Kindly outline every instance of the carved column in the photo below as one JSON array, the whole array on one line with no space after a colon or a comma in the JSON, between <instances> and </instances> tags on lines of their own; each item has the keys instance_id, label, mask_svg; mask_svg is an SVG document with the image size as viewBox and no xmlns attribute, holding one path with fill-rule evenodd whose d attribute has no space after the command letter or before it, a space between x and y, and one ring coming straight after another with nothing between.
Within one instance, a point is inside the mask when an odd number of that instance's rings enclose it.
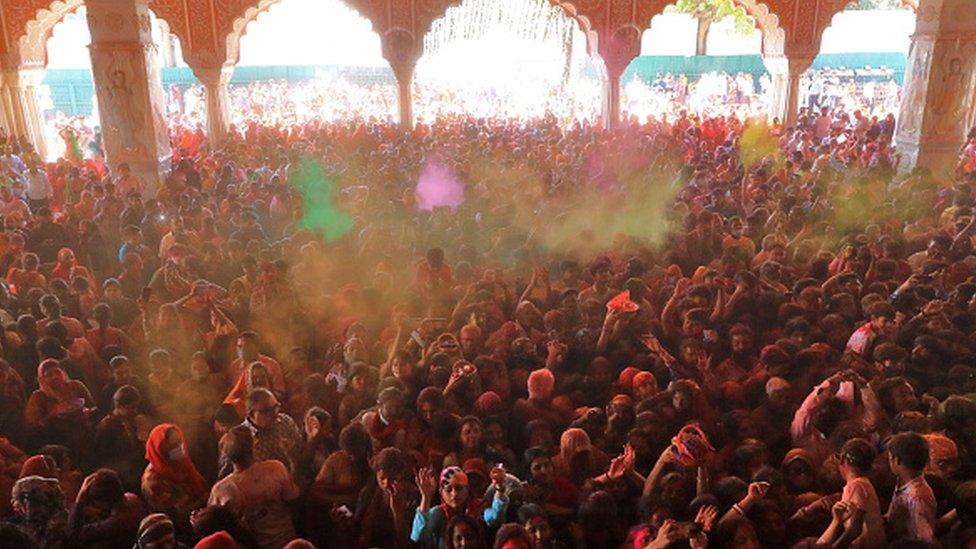
<instances>
[{"instance_id":1,"label":"carved column","mask_svg":"<svg viewBox=\"0 0 976 549\"><path fill-rule=\"evenodd\" d=\"M800 78L812 65L815 56L808 56L766 55L763 59L765 65L771 76L772 91L769 108L770 117L779 119L784 127L790 127L796 124L799 112Z\"/></svg>"},{"instance_id":2,"label":"carved column","mask_svg":"<svg viewBox=\"0 0 976 549\"><path fill-rule=\"evenodd\" d=\"M976 115L976 12L972 0L922 0L919 5L916 27L910 50L901 110L895 141L897 148L903 155L901 168L907 170L917 166L925 166L937 172L953 168L958 160L959 149Z\"/></svg>"},{"instance_id":3,"label":"carved column","mask_svg":"<svg viewBox=\"0 0 976 549\"><path fill-rule=\"evenodd\" d=\"M622 75L631 61L640 54L641 33L637 28L627 26L619 28L610 35L601 34L598 39L598 51L604 62L607 80L603 84L603 119L604 127L608 129L616 128L620 122L620 101L621 79Z\"/></svg>"},{"instance_id":4,"label":"carved column","mask_svg":"<svg viewBox=\"0 0 976 549\"><path fill-rule=\"evenodd\" d=\"M228 65L219 67L193 67L193 71L204 87L206 95L207 123L208 136L213 146L220 146L225 142L228 135L230 124L230 108L228 92L228 87L235 67Z\"/></svg>"},{"instance_id":5,"label":"carved column","mask_svg":"<svg viewBox=\"0 0 976 549\"><path fill-rule=\"evenodd\" d=\"M14 135L26 138L32 145L42 159L46 159L47 152L44 121L38 98L38 89L44 78L45 71L41 68L32 67L19 69L5 70L0 78L0 98L9 132Z\"/></svg>"},{"instance_id":6,"label":"carved column","mask_svg":"<svg viewBox=\"0 0 976 549\"><path fill-rule=\"evenodd\" d=\"M14 133L9 120L7 112L8 110L3 98L3 88L4 78L2 73L0 73L0 128L2 128L6 134L11 135Z\"/></svg>"},{"instance_id":7,"label":"carved column","mask_svg":"<svg viewBox=\"0 0 976 549\"><path fill-rule=\"evenodd\" d=\"M159 46L162 59L162 66L167 67L176 67L175 39L166 20L157 19L160 30L160 42Z\"/></svg>"},{"instance_id":8,"label":"carved column","mask_svg":"<svg viewBox=\"0 0 976 549\"><path fill-rule=\"evenodd\" d=\"M413 108L412 85L413 72L415 67L412 64L406 67L393 68L398 86L399 123L403 129L412 129L414 125Z\"/></svg>"},{"instance_id":9,"label":"carved column","mask_svg":"<svg viewBox=\"0 0 976 549\"><path fill-rule=\"evenodd\" d=\"M384 58L389 62L397 80L398 88L399 122L403 129L412 129L414 125L413 113L412 82L415 67L422 53L422 41L418 40L410 33L401 29L392 29L381 37Z\"/></svg>"},{"instance_id":10,"label":"carved column","mask_svg":"<svg viewBox=\"0 0 976 549\"><path fill-rule=\"evenodd\" d=\"M152 40L147 0L86 0L88 22L92 39L90 47L93 74L107 160L113 169L117 169L119 164L126 163L143 181L150 193L161 183L163 175L169 168L171 152L165 115L165 104L156 48Z\"/></svg>"}]
</instances>

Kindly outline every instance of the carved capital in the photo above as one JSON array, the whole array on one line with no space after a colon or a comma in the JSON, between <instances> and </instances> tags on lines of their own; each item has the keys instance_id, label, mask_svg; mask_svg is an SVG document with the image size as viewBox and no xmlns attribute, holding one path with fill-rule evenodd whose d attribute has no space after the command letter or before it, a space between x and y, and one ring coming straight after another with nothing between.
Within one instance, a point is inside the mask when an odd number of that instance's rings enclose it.
<instances>
[{"instance_id":1,"label":"carved capital","mask_svg":"<svg viewBox=\"0 0 976 549\"><path fill-rule=\"evenodd\" d=\"M768 55L763 57L763 61L766 68L773 77L781 77L798 78L812 66L815 57L803 56L787 56L785 55L773 56Z\"/></svg>"},{"instance_id":2,"label":"carved capital","mask_svg":"<svg viewBox=\"0 0 976 549\"><path fill-rule=\"evenodd\" d=\"M423 52L422 42L414 37L412 33L400 28L394 28L381 35L382 52L385 59L390 63L391 67L398 79L409 80L412 76L416 64Z\"/></svg>"},{"instance_id":3,"label":"carved capital","mask_svg":"<svg viewBox=\"0 0 976 549\"><path fill-rule=\"evenodd\" d=\"M191 66L192 71L199 81L207 88L217 88L226 87L232 79L235 67L232 65L225 65L221 66Z\"/></svg>"},{"instance_id":4,"label":"carved capital","mask_svg":"<svg viewBox=\"0 0 976 549\"><path fill-rule=\"evenodd\" d=\"M611 35L601 38L598 48L600 55L604 61L610 78L618 77L622 74L631 61L640 54L641 38L641 33L638 28L631 26L617 28Z\"/></svg>"}]
</instances>

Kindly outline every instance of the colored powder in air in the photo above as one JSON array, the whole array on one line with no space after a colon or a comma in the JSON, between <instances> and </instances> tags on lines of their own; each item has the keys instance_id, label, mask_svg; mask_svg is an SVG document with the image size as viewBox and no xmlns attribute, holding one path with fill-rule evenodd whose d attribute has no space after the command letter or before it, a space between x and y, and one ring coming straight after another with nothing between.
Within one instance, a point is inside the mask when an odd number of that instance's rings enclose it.
<instances>
[{"instance_id":1,"label":"colored powder in air","mask_svg":"<svg viewBox=\"0 0 976 549\"><path fill-rule=\"evenodd\" d=\"M449 168L434 159L426 163L419 175L416 191L418 209L428 211L438 207L445 207L456 208L464 202L464 186L454 175Z\"/></svg>"},{"instance_id":2,"label":"colored powder in air","mask_svg":"<svg viewBox=\"0 0 976 549\"><path fill-rule=\"evenodd\" d=\"M351 229L353 224L351 217L334 203L335 197L335 191L333 183L326 174L321 164L310 157L303 157L299 162L296 170L290 174L289 181L301 194L303 198L303 208L304 214L299 223L299 228L323 233L327 241L333 241L341 237Z\"/></svg>"},{"instance_id":3,"label":"colored powder in air","mask_svg":"<svg viewBox=\"0 0 976 549\"><path fill-rule=\"evenodd\" d=\"M746 169L750 169L757 163L771 156L778 164L781 160L781 154L778 138L766 124L749 121L743 129L740 140L740 152L741 160Z\"/></svg>"}]
</instances>

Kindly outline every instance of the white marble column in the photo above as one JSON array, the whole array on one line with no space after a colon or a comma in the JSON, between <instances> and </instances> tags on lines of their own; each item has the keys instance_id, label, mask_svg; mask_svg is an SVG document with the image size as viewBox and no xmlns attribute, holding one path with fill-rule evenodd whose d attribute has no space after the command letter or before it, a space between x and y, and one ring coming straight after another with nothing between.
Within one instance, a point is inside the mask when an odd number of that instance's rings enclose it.
<instances>
[{"instance_id":1,"label":"white marble column","mask_svg":"<svg viewBox=\"0 0 976 549\"><path fill-rule=\"evenodd\" d=\"M167 125L165 103L156 48L152 40L147 0L85 0L92 41L90 48L93 74L107 160L114 171L124 162L143 180L148 192L154 192L168 169L171 155Z\"/></svg>"},{"instance_id":2,"label":"white marble column","mask_svg":"<svg viewBox=\"0 0 976 549\"><path fill-rule=\"evenodd\" d=\"M2 128L7 135L15 135L8 114L8 109L3 98L3 91L4 75L0 71L0 128Z\"/></svg>"},{"instance_id":3,"label":"white marble column","mask_svg":"<svg viewBox=\"0 0 976 549\"><path fill-rule=\"evenodd\" d=\"M612 129L619 126L621 119L620 107L621 95L621 78L623 73L626 69L628 63L605 63L605 78L602 82L602 94L603 92L601 115L603 119L605 128Z\"/></svg>"},{"instance_id":4,"label":"white marble column","mask_svg":"<svg viewBox=\"0 0 976 549\"><path fill-rule=\"evenodd\" d=\"M800 56L770 55L763 58L764 63L771 76L772 93L770 98L769 113L770 118L778 118L785 127L790 127L796 124L799 112L800 80L804 72L810 68L814 60L814 56Z\"/></svg>"},{"instance_id":5,"label":"white marble column","mask_svg":"<svg viewBox=\"0 0 976 549\"><path fill-rule=\"evenodd\" d=\"M228 87L235 67L229 65L217 67L193 67L193 72L204 87L205 91L207 116L207 126L208 136L212 145L220 147L226 140L230 126L230 108L228 92Z\"/></svg>"},{"instance_id":6,"label":"white marble column","mask_svg":"<svg viewBox=\"0 0 976 549\"><path fill-rule=\"evenodd\" d=\"M412 64L408 67L402 68L394 71L398 86L398 94L399 122L401 127L408 130L413 129L414 125L412 85L413 79L414 66Z\"/></svg>"},{"instance_id":7,"label":"white marble column","mask_svg":"<svg viewBox=\"0 0 976 549\"><path fill-rule=\"evenodd\" d=\"M0 97L9 133L20 137L24 137L32 144L42 160L46 159L47 150L44 129L44 121L38 98L38 89L44 78L45 71L40 68L23 68L4 71L0 79Z\"/></svg>"},{"instance_id":8,"label":"white marble column","mask_svg":"<svg viewBox=\"0 0 976 549\"><path fill-rule=\"evenodd\" d=\"M616 129L621 124L621 77L632 60L639 55L641 46L641 34L634 29L629 27L623 27L612 33L601 33L597 51L604 67L603 75L605 79L603 83L602 112L603 124L606 129Z\"/></svg>"},{"instance_id":9,"label":"white marble column","mask_svg":"<svg viewBox=\"0 0 976 549\"><path fill-rule=\"evenodd\" d=\"M938 173L953 169L958 160L960 147L976 116L976 4L971 0L922 0L919 5L916 27L909 55L899 122L895 139L897 149L902 155L901 169L908 170L916 166L925 166Z\"/></svg>"},{"instance_id":10,"label":"white marble column","mask_svg":"<svg viewBox=\"0 0 976 549\"><path fill-rule=\"evenodd\" d=\"M157 19L160 30L160 42L159 47L162 60L162 66L167 67L176 67L177 63L175 48L175 38L165 20Z\"/></svg>"}]
</instances>

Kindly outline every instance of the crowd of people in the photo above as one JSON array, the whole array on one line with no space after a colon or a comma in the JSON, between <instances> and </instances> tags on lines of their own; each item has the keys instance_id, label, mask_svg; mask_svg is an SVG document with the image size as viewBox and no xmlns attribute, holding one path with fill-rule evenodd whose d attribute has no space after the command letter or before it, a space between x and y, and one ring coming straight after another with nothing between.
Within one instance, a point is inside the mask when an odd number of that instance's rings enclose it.
<instances>
[{"instance_id":1,"label":"crowd of people","mask_svg":"<svg viewBox=\"0 0 976 549\"><path fill-rule=\"evenodd\" d=\"M976 278L974 170L964 156L954 173L899 172L891 143L895 122L826 108L804 111L796 128L771 127L733 117L681 114L669 122L627 123L613 132L580 122L563 128L555 117L520 122L451 117L407 131L389 123L354 120L237 126L219 148L192 131L173 137L173 165L162 184L144 181L127 167L67 158L45 166L22 140L5 136L0 162L0 320L0 491L0 546L7 548L346 547L504 548L615 547L976 547ZM441 179L463 184L463 201L439 206L417 183L435 162Z\"/></svg>"}]
</instances>

